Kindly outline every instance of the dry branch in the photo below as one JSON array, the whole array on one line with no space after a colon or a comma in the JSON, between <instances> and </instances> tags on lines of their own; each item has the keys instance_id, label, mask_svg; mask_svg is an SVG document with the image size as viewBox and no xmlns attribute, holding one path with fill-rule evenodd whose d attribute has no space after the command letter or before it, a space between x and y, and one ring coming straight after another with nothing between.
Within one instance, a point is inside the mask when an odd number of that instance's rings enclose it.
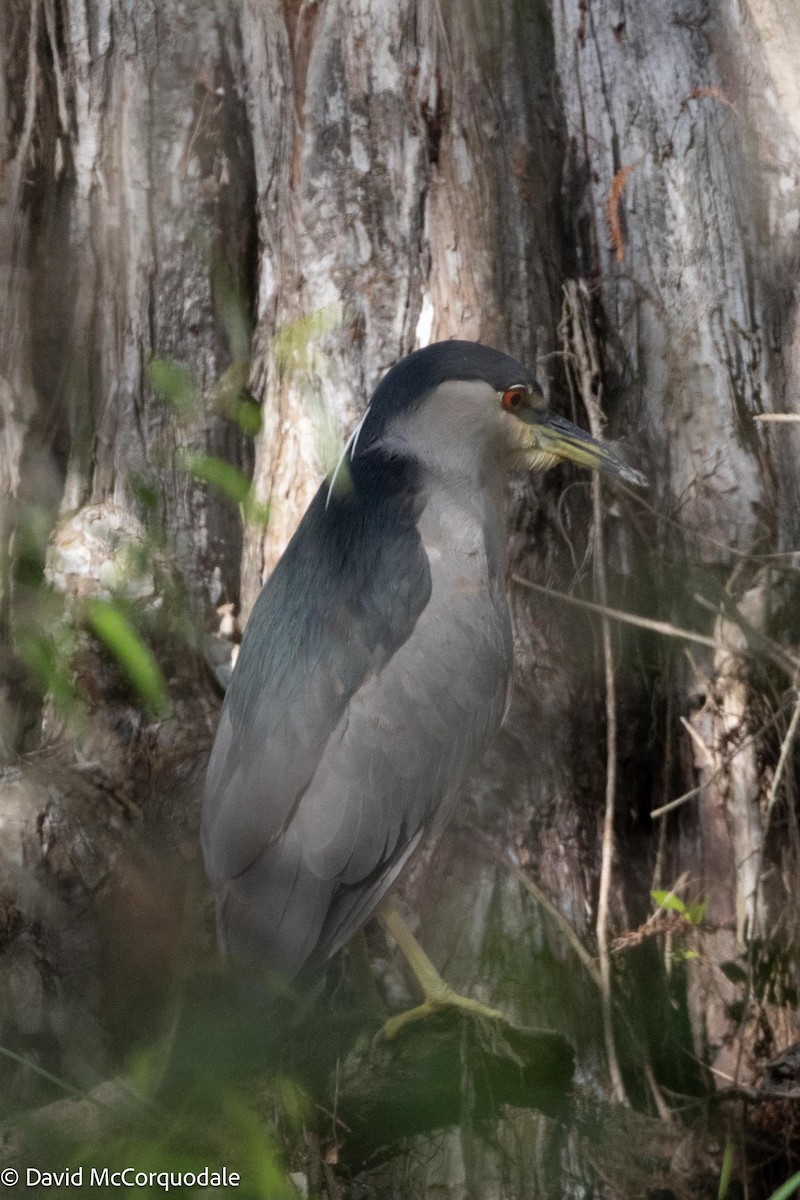
<instances>
[{"instance_id":1,"label":"dry branch","mask_svg":"<svg viewBox=\"0 0 800 1200\"><path fill-rule=\"evenodd\" d=\"M667 636L717 648L718 643L714 638L661 621L644 617L608 606L588 601L534 582L515 574L512 581L527 589L535 591L584 609L612 619Z\"/></svg>"},{"instance_id":2,"label":"dry branch","mask_svg":"<svg viewBox=\"0 0 800 1200\"><path fill-rule=\"evenodd\" d=\"M337 1158L348 1170L359 1170L394 1154L401 1140L464 1122L495 1119L504 1105L537 1109L552 1116L566 1117L569 1109L574 1054L568 1041L558 1033L517 1027L503 1022L487 1022L453 1013L444 1013L409 1029L392 1041L362 1038L338 1072L337 1122L346 1129Z\"/></svg>"},{"instance_id":3,"label":"dry branch","mask_svg":"<svg viewBox=\"0 0 800 1200\"><path fill-rule=\"evenodd\" d=\"M318 1108L329 1118L335 1112L334 1137L321 1147L321 1159L353 1173L391 1157L404 1140L460 1123L467 1115L470 1121L497 1120L503 1105L534 1109L565 1119L570 1111L574 1053L568 1041L561 1034L446 1013L410 1027L391 1042L365 1033L335 1070ZM138 1095L128 1080L119 1077L101 1084L90 1093L54 1102L0 1128L0 1161L20 1161L31 1143L51 1136L82 1145L152 1127L155 1134L169 1116Z\"/></svg>"}]
</instances>

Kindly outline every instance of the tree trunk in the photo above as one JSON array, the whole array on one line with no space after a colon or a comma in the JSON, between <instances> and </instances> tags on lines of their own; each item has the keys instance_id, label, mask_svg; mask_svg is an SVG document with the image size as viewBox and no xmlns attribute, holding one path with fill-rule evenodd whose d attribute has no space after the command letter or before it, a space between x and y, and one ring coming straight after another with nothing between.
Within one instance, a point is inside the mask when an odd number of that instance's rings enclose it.
<instances>
[{"instance_id":1,"label":"tree trunk","mask_svg":"<svg viewBox=\"0 0 800 1200\"><path fill-rule=\"evenodd\" d=\"M654 5L635 0L505 0L495 5L427 0L238 0L234 3L14 0L6 7L0 99L4 171L0 197L0 629L0 742L16 772L0 781L8 865L2 883L6 1041L71 1078L95 1079L108 1057L108 1030L124 1041L131 1005L118 1001L136 975L151 1003L176 948L174 861L194 857L198 780L215 713L213 669L224 682L238 610L241 623L382 373L412 348L451 335L485 340L535 366L551 405L585 424L601 421L652 481L647 493L603 488L604 528L596 523L591 481L566 469L509 483L510 594L517 656L512 707L497 742L468 782L451 828L415 860L399 896L434 960L454 986L502 1006L516 1022L560 1030L576 1047L580 1079L595 1093L664 1117L669 1095L756 1084L763 1061L800 1038L795 1014L799 833L792 717L796 711L800 424L768 418L800 412L800 325L797 308L800 18L789 0ZM396 1158L364 1187L456 1196L643 1195L647 1184L591 1148L591 1136L517 1107L485 1139L465 1124ZM155 721L98 632L90 602L112 598L156 650L171 695L172 715ZM675 1186L705 1186L695 1157L687 1168L654 1153ZM408 986L378 931L370 933L395 998ZM643 630L571 603L577 599L663 623ZM253 476L248 498L219 469L223 461ZM721 1160L712 1154L707 1194L717 1195ZM57 701L61 685L84 713Z\"/></svg>"},{"instance_id":2,"label":"tree trunk","mask_svg":"<svg viewBox=\"0 0 800 1200\"><path fill-rule=\"evenodd\" d=\"M191 624L194 612L211 632L214 610L237 595L241 538L240 513L195 478L189 453L224 456L248 468L248 449L222 382L249 354L249 303L255 243L252 158L243 107L237 12L212 6L31 2L4 9L7 155L0 234L3 274L2 417L7 454L3 459L3 677L7 698L1 738L15 770L4 777L4 924L10 939L4 960L3 1019L9 1045L39 1058L42 1046L53 1046L49 1067L79 1080L94 1079L109 1045L96 1023L131 1025L118 996L127 983L142 1000L174 949L174 886L165 887L162 866L136 846L156 817L168 819L171 839L196 850L196 794L187 795L185 777L214 729L213 693ZM159 640L164 674L172 674L172 718L155 726L87 633L87 601L121 597ZM124 928L130 938L130 963L117 953ZM153 923L164 933L144 946Z\"/></svg>"}]
</instances>

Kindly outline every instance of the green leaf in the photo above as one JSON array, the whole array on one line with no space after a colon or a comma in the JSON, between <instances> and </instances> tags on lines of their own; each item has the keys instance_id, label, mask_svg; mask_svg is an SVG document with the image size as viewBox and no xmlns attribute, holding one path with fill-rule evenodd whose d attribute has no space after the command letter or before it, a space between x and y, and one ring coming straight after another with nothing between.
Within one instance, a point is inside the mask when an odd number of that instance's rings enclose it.
<instances>
[{"instance_id":1,"label":"green leaf","mask_svg":"<svg viewBox=\"0 0 800 1200\"><path fill-rule=\"evenodd\" d=\"M225 1098L223 1106L224 1123L235 1140L237 1169L241 1168L242 1179L251 1180L254 1192L263 1200L296 1200L297 1192L281 1170L275 1151L265 1130L263 1120L240 1100L230 1095Z\"/></svg>"},{"instance_id":2,"label":"green leaf","mask_svg":"<svg viewBox=\"0 0 800 1200\"><path fill-rule=\"evenodd\" d=\"M686 916L688 911L686 905L679 897L668 891L654 890L650 892L651 897L658 906L668 911L673 911L682 915Z\"/></svg>"},{"instance_id":3,"label":"green leaf","mask_svg":"<svg viewBox=\"0 0 800 1200\"><path fill-rule=\"evenodd\" d=\"M789 1200L790 1197L800 1192L800 1172L797 1172L782 1184L769 1198L769 1200Z\"/></svg>"},{"instance_id":4,"label":"green leaf","mask_svg":"<svg viewBox=\"0 0 800 1200\"><path fill-rule=\"evenodd\" d=\"M717 1200L726 1200L729 1190L733 1164L733 1147L730 1135L726 1141L721 1168L719 1184L717 1196Z\"/></svg>"},{"instance_id":5,"label":"green leaf","mask_svg":"<svg viewBox=\"0 0 800 1200\"><path fill-rule=\"evenodd\" d=\"M186 410L192 407L197 398L197 390L189 371L184 364L164 358L153 357L147 365L147 374L151 385L161 398L177 410Z\"/></svg>"},{"instance_id":6,"label":"green leaf","mask_svg":"<svg viewBox=\"0 0 800 1200\"><path fill-rule=\"evenodd\" d=\"M262 415L260 406L253 400L245 397L238 400L234 407L232 415L242 431L250 436L254 436L260 432L262 427Z\"/></svg>"},{"instance_id":7,"label":"green leaf","mask_svg":"<svg viewBox=\"0 0 800 1200\"><path fill-rule=\"evenodd\" d=\"M296 319L284 326L276 332L272 340L272 350L276 361L281 369L290 368L301 371L308 371L312 369L317 348L316 342L326 334L339 328L343 321L343 311L341 305L333 303Z\"/></svg>"},{"instance_id":8,"label":"green leaf","mask_svg":"<svg viewBox=\"0 0 800 1200\"><path fill-rule=\"evenodd\" d=\"M700 956L697 950L685 948L676 948L671 955L672 961L675 963L697 960Z\"/></svg>"},{"instance_id":9,"label":"green leaf","mask_svg":"<svg viewBox=\"0 0 800 1200\"><path fill-rule=\"evenodd\" d=\"M279 1072L273 1079L272 1084L278 1102L285 1116L292 1127L299 1130L305 1125L309 1125L313 1118L314 1106L307 1090L294 1080Z\"/></svg>"},{"instance_id":10,"label":"green leaf","mask_svg":"<svg viewBox=\"0 0 800 1200\"><path fill-rule=\"evenodd\" d=\"M691 925L696 926L700 924L704 918L708 907L708 899L695 902L687 907L685 915Z\"/></svg>"},{"instance_id":11,"label":"green leaf","mask_svg":"<svg viewBox=\"0 0 800 1200\"><path fill-rule=\"evenodd\" d=\"M220 376L212 391L212 400L217 410L230 419L236 422L245 434L253 436L260 432L262 425L261 407L252 397L248 390L250 367L250 360L235 360Z\"/></svg>"},{"instance_id":12,"label":"green leaf","mask_svg":"<svg viewBox=\"0 0 800 1200\"><path fill-rule=\"evenodd\" d=\"M180 461L187 473L215 488L236 503L242 506L246 519L254 524L267 525L269 512L268 506L256 501L252 495L250 482L247 476L236 467L224 460L216 457L199 453L187 452L180 455Z\"/></svg>"},{"instance_id":13,"label":"green leaf","mask_svg":"<svg viewBox=\"0 0 800 1200\"><path fill-rule=\"evenodd\" d=\"M165 681L153 654L141 639L118 605L111 602L93 600L86 605L86 618L93 632L117 661L133 687L155 716L164 717L170 709Z\"/></svg>"},{"instance_id":14,"label":"green leaf","mask_svg":"<svg viewBox=\"0 0 800 1200\"><path fill-rule=\"evenodd\" d=\"M186 472L195 478L210 485L238 504L245 504L250 496L250 481L244 473L232 464L217 457L200 453L188 452L181 455L181 461Z\"/></svg>"}]
</instances>

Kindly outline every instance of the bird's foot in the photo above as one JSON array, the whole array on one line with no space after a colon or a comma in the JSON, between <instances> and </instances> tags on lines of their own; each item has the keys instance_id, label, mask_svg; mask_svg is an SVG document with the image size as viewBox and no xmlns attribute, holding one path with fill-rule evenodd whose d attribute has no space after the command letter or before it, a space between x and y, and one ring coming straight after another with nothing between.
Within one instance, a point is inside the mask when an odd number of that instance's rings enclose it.
<instances>
[{"instance_id":1,"label":"bird's foot","mask_svg":"<svg viewBox=\"0 0 800 1200\"><path fill-rule=\"evenodd\" d=\"M389 904L384 904L378 915L382 924L396 942L416 977L424 996L423 1003L389 1018L382 1027L380 1036L390 1040L408 1025L447 1009L452 1009L495 1020L506 1020L505 1015L499 1010L455 992L444 980L398 913Z\"/></svg>"},{"instance_id":2,"label":"bird's foot","mask_svg":"<svg viewBox=\"0 0 800 1200\"><path fill-rule=\"evenodd\" d=\"M506 1020L505 1014L500 1010L468 997L462 996L445 984L434 992L426 996L425 1000L419 1005L395 1015L387 1020L382 1027L381 1034L384 1039L390 1040L408 1025L448 1009L453 1009L473 1015L494 1020Z\"/></svg>"}]
</instances>

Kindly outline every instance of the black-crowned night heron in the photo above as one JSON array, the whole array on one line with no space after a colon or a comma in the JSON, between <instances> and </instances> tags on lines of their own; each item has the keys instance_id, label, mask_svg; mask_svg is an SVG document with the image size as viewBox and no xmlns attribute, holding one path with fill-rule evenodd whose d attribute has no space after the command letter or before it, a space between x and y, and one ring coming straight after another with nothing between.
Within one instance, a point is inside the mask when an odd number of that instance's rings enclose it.
<instances>
[{"instance_id":1,"label":"black-crowned night heron","mask_svg":"<svg viewBox=\"0 0 800 1200\"><path fill-rule=\"evenodd\" d=\"M449 340L414 352L392 368L379 385L334 474L323 483L253 608L222 711L208 771L201 831L206 868L215 889L221 945L231 954L295 975L310 962L322 963L362 927L388 893L431 826L446 814L469 767L480 758L501 724L507 703L512 662L512 641L505 589L504 474L508 468L547 467L564 458L638 484L643 480L609 449L563 418L547 411L535 378L513 358L480 344ZM382 907L382 920L410 959L427 997L420 1013L456 1000L394 913Z\"/></svg>"}]
</instances>

